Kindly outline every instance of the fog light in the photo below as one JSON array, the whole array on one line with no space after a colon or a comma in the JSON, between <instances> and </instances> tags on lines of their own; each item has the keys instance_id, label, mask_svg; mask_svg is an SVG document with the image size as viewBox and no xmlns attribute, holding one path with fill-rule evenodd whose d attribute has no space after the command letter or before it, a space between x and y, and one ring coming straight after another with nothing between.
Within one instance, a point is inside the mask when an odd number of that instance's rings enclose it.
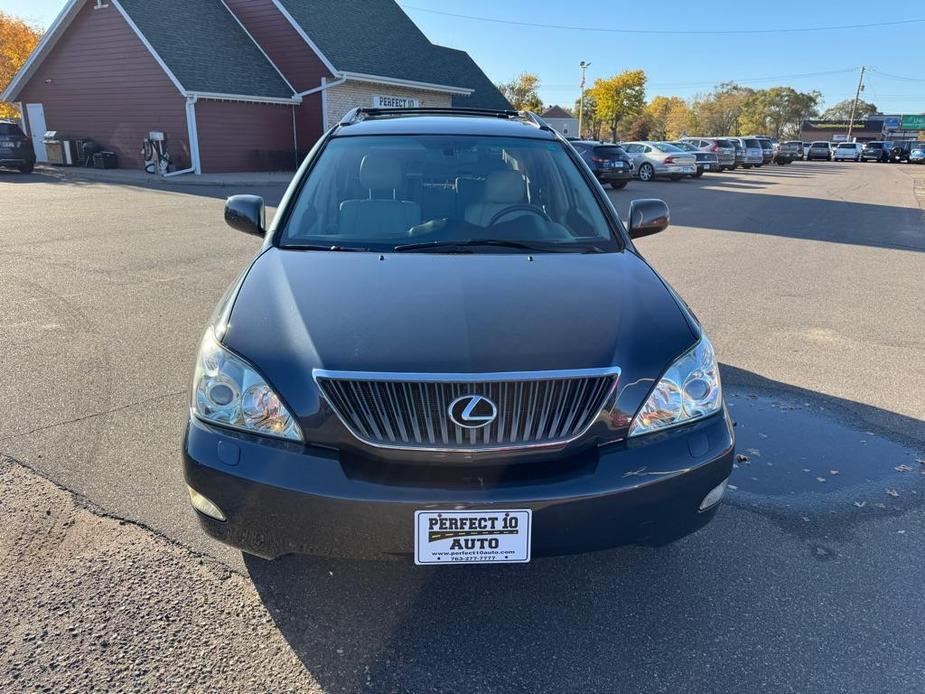
<instances>
[{"instance_id":1,"label":"fog light","mask_svg":"<svg viewBox=\"0 0 925 694\"><path fill-rule=\"evenodd\" d=\"M192 488L187 485L189 495L194 508L205 515L217 520L224 522L226 518L220 508L207 498Z\"/></svg>"},{"instance_id":2,"label":"fog light","mask_svg":"<svg viewBox=\"0 0 925 694\"><path fill-rule=\"evenodd\" d=\"M726 490L728 483L728 478L727 478L707 494L702 501L699 507L699 511L706 511L720 502Z\"/></svg>"}]
</instances>

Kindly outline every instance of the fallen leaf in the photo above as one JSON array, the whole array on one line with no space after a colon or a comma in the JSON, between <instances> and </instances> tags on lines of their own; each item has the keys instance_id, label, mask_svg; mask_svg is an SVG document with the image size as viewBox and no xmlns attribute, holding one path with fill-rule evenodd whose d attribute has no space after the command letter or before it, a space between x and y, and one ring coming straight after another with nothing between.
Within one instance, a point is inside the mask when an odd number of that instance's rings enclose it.
<instances>
[{"instance_id":1,"label":"fallen leaf","mask_svg":"<svg viewBox=\"0 0 925 694\"><path fill-rule=\"evenodd\" d=\"M764 439L768 438L768 435L763 433L760 433L759 431L759 437Z\"/></svg>"},{"instance_id":2,"label":"fallen leaf","mask_svg":"<svg viewBox=\"0 0 925 694\"><path fill-rule=\"evenodd\" d=\"M878 503L874 505L880 509L886 509L886 505L882 503Z\"/></svg>"},{"instance_id":3,"label":"fallen leaf","mask_svg":"<svg viewBox=\"0 0 925 694\"><path fill-rule=\"evenodd\" d=\"M803 472L811 472L811 470L807 468L803 468Z\"/></svg>"},{"instance_id":4,"label":"fallen leaf","mask_svg":"<svg viewBox=\"0 0 925 694\"><path fill-rule=\"evenodd\" d=\"M898 497L899 495L898 491L896 489L892 488L887 488L886 491L887 494L892 497Z\"/></svg>"},{"instance_id":5,"label":"fallen leaf","mask_svg":"<svg viewBox=\"0 0 925 694\"><path fill-rule=\"evenodd\" d=\"M730 484L728 484L727 487L728 489L733 490L738 490L738 487L734 485Z\"/></svg>"},{"instance_id":6,"label":"fallen leaf","mask_svg":"<svg viewBox=\"0 0 925 694\"><path fill-rule=\"evenodd\" d=\"M750 448L745 450L753 456L758 457L760 457L760 449Z\"/></svg>"},{"instance_id":7,"label":"fallen leaf","mask_svg":"<svg viewBox=\"0 0 925 694\"><path fill-rule=\"evenodd\" d=\"M745 455L740 453L741 454L737 454L735 458L736 462L748 463L749 462L749 458Z\"/></svg>"},{"instance_id":8,"label":"fallen leaf","mask_svg":"<svg viewBox=\"0 0 925 694\"><path fill-rule=\"evenodd\" d=\"M913 468L911 466L904 464L903 464L896 466L894 469L899 472L907 472L912 471Z\"/></svg>"},{"instance_id":9,"label":"fallen leaf","mask_svg":"<svg viewBox=\"0 0 925 694\"><path fill-rule=\"evenodd\" d=\"M817 476L816 479L819 482L826 482L826 479L822 477Z\"/></svg>"},{"instance_id":10,"label":"fallen leaf","mask_svg":"<svg viewBox=\"0 0 925 694\"><path fill-rule=\"evenodd\" d=\"M801 519L805 522L809 522L810 520L810 518L806 516L802 516Z\"/></svg>"},{"instance_id":11,"label":"fallen leaf","mask_svg":"<svg viewBox=\"0 0 925 694\"><path fill-rule=\"evenodd\" d=\"M865 507L867 502L865 501L856 501L854 502L853 502L856 507L861 508Z\"/></svg>"},{"instance_id":12,"label":"fallen leaf","mask_svg":"<svg viewBox=\"0 0 925 694\"><path fill-rule=\"evenodd\" d=\"M904 530L900 530L896 532L899 534L904 534L907 532Z\"/></svg>"},{"instance_id":13,"label":"fallen leaf","mask_svg":"<svg viewBox=\"0 0 925 694\"><path fill-rule=\"evenodd\" d=\"M916 459L916 462L920 464L925 465L925 459Z\"/></svg>"},{"instance_id":14,"label":"fallen leaf","mask_svg":"<svg viewBox=\"0 0 925 694\"><path fill-rule=\"evenodd\" d=\"M840 471L838 470L832 469L831 471L830 469L830 474L834 476L840 474Z\"/></svg>"}]
</instances>

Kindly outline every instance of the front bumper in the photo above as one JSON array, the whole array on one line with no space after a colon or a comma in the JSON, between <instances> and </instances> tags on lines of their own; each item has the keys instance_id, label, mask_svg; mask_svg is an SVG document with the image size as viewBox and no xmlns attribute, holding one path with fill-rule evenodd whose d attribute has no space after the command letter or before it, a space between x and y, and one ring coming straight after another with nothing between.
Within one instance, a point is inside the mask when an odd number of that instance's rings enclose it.
<instances>
[{"instance_id":1,"label":"front bumper","mask_svg":"<svg viewBox=\"0 0 925 694\"><path fill-rule=\"evenodd\" d=\"M505 473L486 483L475 464L455 468L451 463L409 467L374 460L360 466L333 450L273 441L215 427L190 419L182 449L186 483L216 504L228 519L223 523L196 513L208 535L247 552L270 558L292 553L363 558L412 557L413 550L413 522L416 509L531 509L533 513L533 556L591 551L632 543L659 543L693 532L710 521L716 506L700 513L699 506L707 493L731 475L735 436L726 411L683 427L605 446L543 468L543 474L531 478L527 462L509 465ZM449 481L457 473L469 483Z\"/></svg>"}]
</instances>

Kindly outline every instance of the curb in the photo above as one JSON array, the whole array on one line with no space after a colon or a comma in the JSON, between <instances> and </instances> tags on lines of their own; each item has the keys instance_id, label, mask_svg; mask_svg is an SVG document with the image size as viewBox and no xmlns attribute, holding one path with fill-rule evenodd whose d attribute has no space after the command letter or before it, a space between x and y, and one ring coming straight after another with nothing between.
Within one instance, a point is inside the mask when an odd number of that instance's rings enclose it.
<instances>
[{"instance_id":1,"label":"curb","mask_svg":"<svg viewBox=\"0 0 925 694\"><path fill-rule=\"evenodd\" d=\"M75 167L60 167L41 165L36 167L34 173L52 177L62 180L88 181L139 186L178 187L201 186L215 187L266 186L287 186L295 172L275 172L246 174L207 174L196 176L191 174L168 178L123 169L105 170L90 169Z\"/></svg>"}]
</instances>

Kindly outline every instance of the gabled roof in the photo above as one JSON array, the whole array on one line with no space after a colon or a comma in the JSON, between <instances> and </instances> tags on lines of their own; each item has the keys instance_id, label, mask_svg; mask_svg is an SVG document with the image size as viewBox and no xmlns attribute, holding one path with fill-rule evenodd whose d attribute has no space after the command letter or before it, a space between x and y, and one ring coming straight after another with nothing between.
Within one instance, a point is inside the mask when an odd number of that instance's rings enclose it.
<instances>
[{"instance_id":1,"label":"gabled roof","mask_svg":"<svg viewBox=\"0 0 925 694\"><path fill-rule=\"evenodd\" d=\"M243 100L299 102L292 88L227 8L221 0L108 0L110 6L121 14L183 96L208 96L216 98L239 98ZM2 99L14 101L19 92L89 0L69 0L21 69L3 92Z\"/></svg>"},{"instance_id":2,"label":"gabled roof","mask_svg":"<svg viewBox=\"0 0 925 694\"><path fill-rule=\"evenodd\" d=\"M573 114L558 105L554 105L541 114L543 118L566 118L570 119L574 118Z\"/></svg>"},{"instance_id":3,"label":"gabled roof","mask_svg":"<svg viewBox=\"0 0 925 694\"><path fill-rule=\"evenodd\" d=\"M117 0L187 91L201 93L291 99L293 90L224 4L219 0Z\"/></svg>"},{"instance_id":4,"label":"gabled roof","mask_svg":"<svg viewBox=\"0 0 925 694\"><path fill-rule=\"evenodd\" d=\"M376 77L416 83L452 93L454 105L505 109L511 106L466 52L432 44L417 26L393 0L273 0L296 26L332 71L350 77Z\"/></svg>"}]
</instances>

